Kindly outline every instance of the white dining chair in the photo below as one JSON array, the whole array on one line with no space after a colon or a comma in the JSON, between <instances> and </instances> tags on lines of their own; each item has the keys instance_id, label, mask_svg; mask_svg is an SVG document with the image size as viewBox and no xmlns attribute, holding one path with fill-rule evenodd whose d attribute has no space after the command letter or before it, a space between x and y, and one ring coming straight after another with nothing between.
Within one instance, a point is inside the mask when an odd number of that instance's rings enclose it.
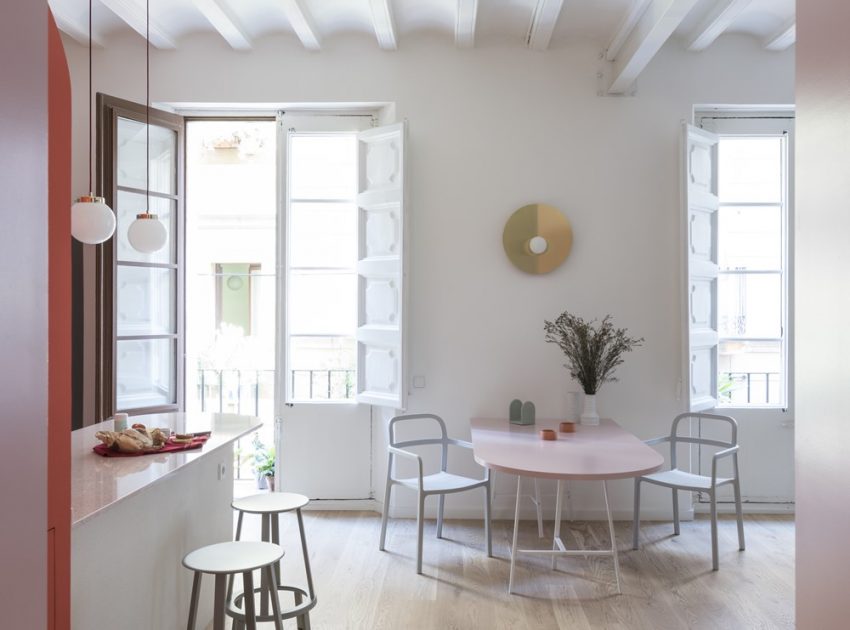
<instances>
[{"instance_id":1,"label":"white dining chair","mask_svg":"<svg viewBox=\"0 0 850 630\"><path fill-rule=\"evenodd\" d=\"M745 546L738 461L737 422L730 416L706 413L684 413L677 416L673 421L670 435L648 440L644 443L651 445L669 442L671 469L635 478L634 498L633 549L639 549L640 501L640 488L642 481L672 489L674 535L680 535L680 528L678 502L678 491L682 490L708 493L710 499L712 556L713 570L719 570L717 527L717 489L722 485L733 485L736 508L739 550L745 550ZM677 443L695 444L721 448L712 457L711 476L693 474L679 469L677 465ZM677 435L680 421L693 419L724 422L730 424L732 439L728 442L700 437L684 436ZM732 456L732 477L719 477L716 472L719 459Z\"/></svg>"},{"instance_id":2,"label":"white dining chair","mask_svg":"<svg viewBox=\"0 0 850 630\"><path fill-rule=\"evenodd\" d=\"M448 447L451 445L472 450L472 443L448 437L445 423L439 416L432 414L409 414L397 416L391 419L388 426L389 437L386 487L383 508L379 550L384 551L385 547L389 505L393 486L398 485L418 491L417 526L417 573L422 574L424 505L427 495L439 495L437 526L437 538L442 538L445 495L484 487L485 494L484 515L486 544L488 557L492 556L492 545L490 521L490 472L486 468L484 479L475 479L457 475L447 472L448 462ZM440 437L435 437L397 442L395 432L396 425L401 422L424 419L432 419L440 428ZM441 445L441 462L440 471L432 474L425 475L422 456L405 449L425 445ZM418 476L409 478L397 478L395 466L397 456L414 461L418 468Z\"/></svg>"}]
</instances>

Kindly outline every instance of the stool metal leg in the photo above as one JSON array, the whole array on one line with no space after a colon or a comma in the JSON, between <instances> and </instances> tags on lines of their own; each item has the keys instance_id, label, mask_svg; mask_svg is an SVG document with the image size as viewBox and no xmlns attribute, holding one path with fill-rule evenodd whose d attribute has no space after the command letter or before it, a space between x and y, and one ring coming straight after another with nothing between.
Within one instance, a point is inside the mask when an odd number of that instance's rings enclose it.
<instances>
[{"instance_id":1,"label":"stool metal leg","mask_svg":"<svg viewBox=\"0 0 850 630\"><path fill-rule=\"evenodd\" d=\"M299 507L296 511L303 556L309 595L312 601L317 597L315 596L313 580L310 563L301 509Z\"/></svg>"},{"instance_id":2,"label":"stool metal leg","mask_svg":"<svg viewBox=\"0 0 850 630\"><path fill-rule=\"evenodd\" d=\"M261 587L260 614L263 616L267 616L269 612L269 600L265 595L269 586L266 582L266 576L263 571L261 574ZM271 534L270 530L271 518L271 514L261 514L261 540L265 542L271 542ZM248 592L246 587L245 593Z\"/></svg>"},{"instance_id":3,"label":"stool metal leg","mask_svg":"<svg viewBox=\"0 0 850 630\"><path fill-rule=\"evenodd\" d=\"M263 572L267 574L266 579L267 583L269 583L272 590L269 594L271 598L272 611L274 618L275 630L283 630L280 608L275 585L274 571L271 565L263 568Z\"/></svg>"},{"instance_id":4,"label":"stool metal leg","mask_svg":"<svg viewBox=\"0 0 850 630\"><path fill-rule=\"evenodd\" d=\"M217 574L215 577L214 614L213 630L225 630L225 617L226 603L225 596L226 592L227 574Z\"/></svg>"},{"instance_id":5,"label":"stool metal leg","mask_svg":"<svg viewBox=\"0 0 850 630\"><path fill-rule=\"evenodd\" d=\"M247 630L256 630L256 614L254 600L254 594L253 575L251 571L247 571L242 574L243 580L245 599L244 597L246 624ZM264 593L261 593L262 601L265 601Z\"/></svg>"},{"instance_id":6,"label":"stool metal leg","mask_svg":"<svg viewBox=\"0 0 850 630\"><path fill-rule=\"evenodd\" d=\"M196 621L202 573L196 571L194 574L188 622L187 630L194 630L196 625Z\"/></svg>"},{"instance_id":7,"label":"stool metal leg","mask_svg":"<svg viewBox=\"0 0 850 630\"><path fill-rule=\"evenodd\" d=\"M240 510L238 514L237 525L235 540L238 541L241 539L241 533L244 513ZM231 600L232 596L234 579L234 575L230 575L228 580L228 584L226 596L226 601L229 603Z\"/></svg>"},{"instance_id":8,"label":"stool metal leg","mask_svg":"<svg viewBox=\"0 0 850 630\"><path fill-rule=\"evenodd\" d=\"M280 544L279 526L280 514L278 513L268 515L271 521L271 541L275 544ZM278 560L273 566L273 572L276 578L274 584L278 586L282 584L281 560Z\"/></svg>"}]
</instances>

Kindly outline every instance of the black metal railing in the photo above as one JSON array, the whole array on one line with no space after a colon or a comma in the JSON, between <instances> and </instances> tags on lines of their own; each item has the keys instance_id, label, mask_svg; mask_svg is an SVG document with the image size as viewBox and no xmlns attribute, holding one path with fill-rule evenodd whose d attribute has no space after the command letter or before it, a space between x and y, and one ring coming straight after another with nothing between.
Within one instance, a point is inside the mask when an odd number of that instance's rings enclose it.
<instances>
[{"instance_id":1,"label":"black metal railing","mask_svg":"<svg viewBox=\"0 0 850 630\"><path fill-rule=\"evenodd\" d=\"M745 402L736 396L735 393L745 391L745 400L746 404L769 404L773 402L778 402L781 394L780 372L720 372L719 396L724 403ZM771 401L771 395L775 396L775 400Z\"/></svg>"}]
</instances>

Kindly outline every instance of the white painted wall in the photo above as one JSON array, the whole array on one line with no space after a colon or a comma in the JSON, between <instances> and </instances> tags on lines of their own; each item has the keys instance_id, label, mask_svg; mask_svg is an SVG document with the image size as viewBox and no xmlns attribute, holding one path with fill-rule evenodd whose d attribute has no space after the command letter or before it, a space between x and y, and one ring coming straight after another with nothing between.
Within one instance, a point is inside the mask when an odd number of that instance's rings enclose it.
<instances>
[{"instance_id":1,"label":"white painted wall","mask_svg":"<svg viewBox=\"0 0 850 630\"><path fill-rule=\"evenodd\" d=\"M850 581L850 546L845 533L850 516L850 458L846 455L850 432L847 410L850 365L847 360L850 337L847 321L850 297L846 288L850 264L847 236L850 226L850 184L847 176L850 165L850 128L847 121L850 108L850 44L843 29L850 21L850 5L842 0L824 0L813 3L798 3L798 46L799 72L796 86L798 102L797 135L797 321L797 423L796 458L797 464L796 625L802 630L836 630L846 627L850 606L845 587Z\"/></svg>"},{"instance_id":2,"label":"white painted wall","mask_svg":"<svg viewBox=\"0 0 850 630\"><path fill-rule=\"evenodd\" d=\"M426 376L427 387L411 391L409 410L442 413L453 435L468 439L470 416L503 414L514 396L535 401L540 417L564 414L571 385L556 348L543 342L542 322L567 308L585 317L613 315L616 323L647 339L644 347L631 354L618 372L621 381L601 389L600 411L644 439L666 432L683 403L676 398L680 373L679 186L679 124L697 103L793 103L794 50L768 54L750 37L727 35L702 54L686 53L676 41L667 44L640 79L636 98L597 98L597 55L602 43L586 42L541 53L506 46L457 51L445 39L411 38L395 53L380 52L368 38L336 39L321 53L307 53L290 39L262 39L251 53L230 52L222 41L205 35L191 38L176 51L152 51L152 100L201 102L394 101L398 118L409 118L413 208L412 343L411 374ZM546 277L530 277L513 268L501 249L503 223L516 208L536 201L557 205L572 221L576 241L566 264ZM128 36L95 53L95 89L133 100L144 99L144 49L142 39ZM383 491L385 424L377 419L373 428L373 481L379 499ZM84 118L84 50L68 42L81 130ZM578 513L597 514L604 510L600 490L589 483L575 490ZM613 510L623 518L631 514L631 482L612 483ZM670 494L648 487L644 501L647 515L668 513ZM447 501L448 514L479 513L479 497L457 495ZM509 505L512 480L498 478L496 516ZM82 182L85 161L82 137L77 136L75 182ZM412 512L413 497L399 493L401 509ZM460 461L462 471L475 472L471 459Z\"/></svg>"},{"instance_id":3,"label":"white painted wall","mask_svg":"<svg viewBox=\"0 0 850 630\"><path fill-rule=\"evenodd\" d=\"M0 445L0 477L2 481L0 521L0 604L3 627L43 628L47 626L48 571L47 456L48 404L48 104L48 3L41 1L3 5L0 34L0 75L0 182L6 193L0 207L5 227L0 234L0 349L0 393L3 435Z\"/></svg>"}]
</instances>

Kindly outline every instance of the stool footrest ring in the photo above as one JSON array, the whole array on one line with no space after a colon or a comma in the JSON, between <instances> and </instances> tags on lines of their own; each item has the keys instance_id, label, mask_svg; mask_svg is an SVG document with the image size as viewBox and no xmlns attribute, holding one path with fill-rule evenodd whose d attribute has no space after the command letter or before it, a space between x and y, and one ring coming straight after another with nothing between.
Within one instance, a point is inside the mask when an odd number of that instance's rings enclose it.
<instances>
[{"instance_id":1,"label":"stool footrest ring","mask_svg":"<svg viewBox=\"0 0 850 630\"><path fill-rule=\"evenodd\" d=\"M284 609L281 601L281 612L280 619L284 620L302 616L317 605L317 598L310 599L309 595L306 590L299 587L284 585L277 585L277 592L290 592L301 596L306 600L294 607ZM241 607L245 597L245 592L241 592L234 596L232 601L228 603L226 614L233 619L237 619L244 622L246 618L244 609ZM256 621L261 622L274 621L274 614L263 615L256 613ZM266 596L261 587L257 587L253 589L253 593L260 593L262 597ZM260 611L259 601L255 605L255 610Z\"/></svg>"}]
</instances>

